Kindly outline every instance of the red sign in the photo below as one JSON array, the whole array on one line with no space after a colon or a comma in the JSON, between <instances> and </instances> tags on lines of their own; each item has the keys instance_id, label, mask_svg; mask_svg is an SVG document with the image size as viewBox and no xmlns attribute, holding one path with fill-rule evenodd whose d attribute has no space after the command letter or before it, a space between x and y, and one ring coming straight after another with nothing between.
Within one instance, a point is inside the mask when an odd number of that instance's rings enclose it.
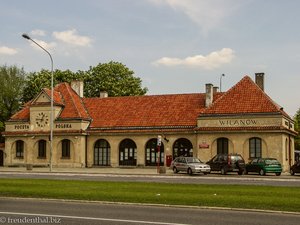
<instances>
[{"instance_id":1,"label":"red sign","mask_svg":"<svg viewBox=\"0 0 300 225\"><path fill-rule=\"evenodd\" d=\"M201 143L200 145L199 143L199 148L209 148L209 144L205 143Z\"/></svg>"}]
</instances>

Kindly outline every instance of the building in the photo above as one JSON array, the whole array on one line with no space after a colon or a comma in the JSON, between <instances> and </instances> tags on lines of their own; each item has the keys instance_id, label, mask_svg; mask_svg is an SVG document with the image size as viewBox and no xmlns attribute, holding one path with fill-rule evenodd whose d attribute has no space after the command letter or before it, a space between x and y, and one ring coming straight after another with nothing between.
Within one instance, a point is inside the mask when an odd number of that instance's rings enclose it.
<instances>
[{"instance_id":1,"label":"building","mask_svg":"<svg viewBox=\"0 0 300 225\"><path fill-rule=\"evenodd\" d=\"M226 92L218 92L217 88L210 84L205 84L205 93L118 97L108 97L106 93L101 92L99 98L83 98L83 82L78 81L58 84L54 90L54 130L52 162L54 167L96 167L109 166L113 167L132 166L155 166L160 157L161 165L169 164L170 160L180 155L195 156L206 162L219 152L230 152L242 154L246 160L256 157L275 157L282 163L284 170L288 171L294 160L294 121L264 91L264 74L256 74L256 83L248 76L243 77L239 82ZM50 155L49 131L50 127L50 89L43 89L36 97L29 102L6 123L5 142L4 166L11 166L31 164L35 166L48 166ZM157 138L159 134L162 138L160 151L157 151Z\"/></svg>"}]
</instances>

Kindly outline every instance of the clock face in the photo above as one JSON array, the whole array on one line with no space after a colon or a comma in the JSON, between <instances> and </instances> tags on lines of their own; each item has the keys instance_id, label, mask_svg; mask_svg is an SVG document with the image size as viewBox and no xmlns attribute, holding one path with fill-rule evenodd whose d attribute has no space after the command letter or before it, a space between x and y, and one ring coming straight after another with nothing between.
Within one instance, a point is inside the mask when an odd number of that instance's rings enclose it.
<instances>
[{"instance_id":1,"label":"clock face","mask_svg":"<svg viewBox=\"0 0 300 225\"><path fill-rule=\"evenodd\" d=\"M35 118L37 126L42 127L46 126L47 125L49 121L48 117L45 113L41 112L36 116L36 120Z\"/></svg>"}]
</instances>

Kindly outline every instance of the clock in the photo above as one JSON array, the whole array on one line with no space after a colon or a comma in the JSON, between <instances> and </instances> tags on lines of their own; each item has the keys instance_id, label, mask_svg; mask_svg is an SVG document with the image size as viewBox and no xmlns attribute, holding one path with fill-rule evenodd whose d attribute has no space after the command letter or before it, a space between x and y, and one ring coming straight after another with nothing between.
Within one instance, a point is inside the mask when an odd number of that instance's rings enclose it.
<instances>
[{"instance_id":1,"label":"clock","mask_svg":"<svg viewBox=\"0 0 300 225\"><path fill-rule=\"evenodd\" d=\"M49 120L47 115L43 112L41 112L36 116L36 120L35 118L37 126L42 127L46 126L47 125Z\"/></svg>"}]
</instances>

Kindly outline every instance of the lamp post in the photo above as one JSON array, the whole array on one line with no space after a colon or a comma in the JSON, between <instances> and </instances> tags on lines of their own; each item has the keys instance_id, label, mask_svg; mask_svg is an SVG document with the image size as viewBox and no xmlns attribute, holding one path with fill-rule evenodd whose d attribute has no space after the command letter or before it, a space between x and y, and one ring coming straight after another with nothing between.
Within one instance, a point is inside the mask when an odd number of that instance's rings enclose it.
<instances>
[{"instance_id":1,"label":"lamp post","mask_svg":"<svg viewBox=\"0 0 300 225\"><path fill-rule=\"evenodd\" d=\"M52 170L52 159L53 141L53 121L54 117L53 108L53 60L51 54L43 47L35 41L28 35L24 33L23 35L22 33L22 37L31 41L42 49L49 55L51 62L51 101L50 99L51 104L50 121L50 162L49 160L50 173Z\"/></svg>"},{"instance_id":2,"label":"lamp post","mask_svg":"<svg viewBox=\"0 0 300 225\"><path fill-rule=\"evenodd\" d=\"M222 77L225 77L225 74L222 74L220 77L220 92L222 92Z\"/></svg>"}]
</instances>

